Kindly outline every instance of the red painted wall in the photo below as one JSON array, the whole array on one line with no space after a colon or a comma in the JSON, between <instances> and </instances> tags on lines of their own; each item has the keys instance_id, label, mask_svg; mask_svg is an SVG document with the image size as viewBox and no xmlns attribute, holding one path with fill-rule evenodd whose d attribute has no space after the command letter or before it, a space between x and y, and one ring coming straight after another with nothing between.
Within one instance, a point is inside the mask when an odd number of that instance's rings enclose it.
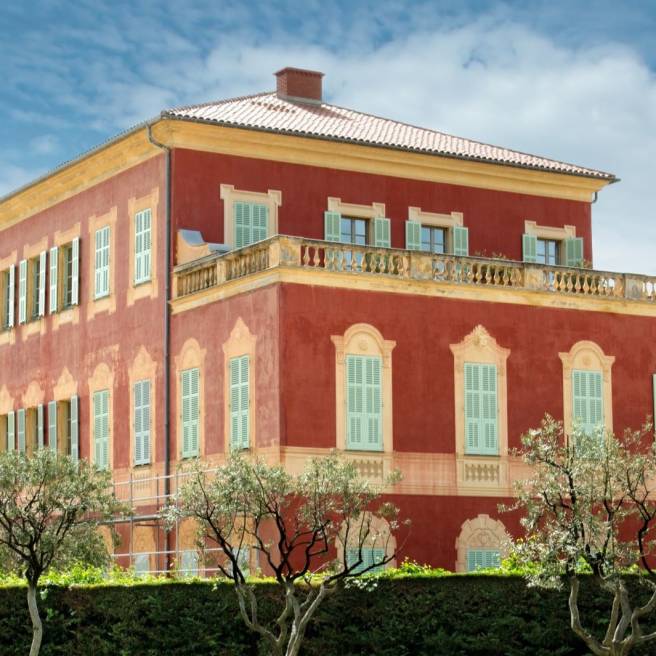
<instances>
[{"instance_id":1,"label":"red painted wall","mask_svg":"<svg viewBox=\"0 0 656 656\"><path fill-rule=\"evenodd\" d=\"M164 201L165 197L165 161L163 156L157 156L39 213L2 232L0 239L0 258L18 250L18 260L22 259L23 246L35 243L48 235L48 248L54 245L54 232L70 229L77 222L81 223L80 258L80 324L65 324L53 331L53 316L47 314L45 335L32 335L23 341L24 326L15 326L16 341L15 345L0 345L0 387L5 384L14 401L15 409L22 407L21 398L31 381L37 381L45 392L44 404L52 399L52 390L63 370L67 368L78 383L80 418L80 456L88 459L90 452L90 429L88 380L97 365L106 362L114 373L113 407L114 411L113 460L114 467L126 467L129 463L129 441L130 393L128 379L128 369L143 344L152 357L161 364L163 355L164 297L164 275L159 275L158 299L142 299L127 307L126 296L128 285L129 229L128 198L143 197L159 186L158 214L152 218L158 224L157 243L153 245L153 258L158 258L158 274L164 271L165 221ZM109 315L103 312L87 322L87 305L93 302L94 273L90 266L89 250L94 248L88 226L89 217L105 215L113 206L117 207L115 274L116 313ZM156 396L158 409L163 407L163 368L158 368ZM161 435L163 431L163 414L158 414L154 428ZM163 460L164 446L161 438L158 442L157 460ZM19 300L16 285L16 308Z\"/></svg>"},{"instance_id":2,"label":"red painted wall","mask_svg":"<svg viewBox=\"0 0 656 656\"><path fill-rule=\"evenodd\" d=\"M223 225L223 203L219 195L220 184L232 184L237 189L265 192L270 188L282 191L282 204L279 210L279 233L321 239L324 235L323 218L328 196L339 197L345 202L367 204L385 202L387 215L392 221L392 247L405 248L405 227L409 206L416 206L426 211L442 213L463 212L465 225L469 227L470 253L502 253L512 259L522 260L522 237L525 219L533 220L542 225L561 227L567 224L576 226L577 235L584 237L584 257L592 260L590 207L588 203L405 179L255 159L176 149L173 153L172 165L174 185L173 224L176 230L181 228L200 230L207 241L222 242L224 238Z\"/></svg>"},{"instance_id":3,"label":"red painted wall","mask_svg":"<svg viewBox=\"0 0 656 656\"><path fill-rule=\"evenodd\" d=\"M281 290L281 415L283 444L300 445L311 439L313 445L329 448L335 445L335 348L330 335L343 335L348 327L359 322L373 324L386 339L397 341L392 355L394 447L398 451L454 452L454 364L449 345L458 343L481 323L501 346L511 350L507 363L509 446L519 446L519 435L538 424L545 412L563 418L562 363L557 353L566 352L579 340L593 340L608 354L617 357L612 369L614 426L619 432L628 426L639 427L647 415L653 413L652 374L656 369L656 353L650 345L656 338L656 323L653 319L612 314L384 293L363 292L312 286L285 284Z\"/></svg>"}]
</instances>

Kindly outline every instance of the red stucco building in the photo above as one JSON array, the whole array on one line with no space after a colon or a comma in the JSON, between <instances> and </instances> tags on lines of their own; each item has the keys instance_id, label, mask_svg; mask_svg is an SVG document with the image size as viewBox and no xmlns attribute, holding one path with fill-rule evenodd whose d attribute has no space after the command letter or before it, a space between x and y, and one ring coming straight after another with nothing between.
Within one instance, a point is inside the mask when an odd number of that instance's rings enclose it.
<instances>
[{"instance_id":1,"label":"red stucco building","mask_svg":"<svg viewBox=\"0 0 656 656\"><path fill-rule=\"evenodd\" d=\"M404 479L391 495L413 526L401 556L459 571L497 559L504 535L518 532L516 518L498 515L497 504L511 494L512 482L527 473L510 451L546 411L566 421L618 430L639 425L653 410L655 278L592 269L591 202L613 175L370 116L322 102L322 74L288 68L277 73L277 92L172 110L113 139L0 200L0 448L34 449L45 444L112 469L119 494L139 507L133 522L120 528L124 539L119 551L139 569L161 569L175 558L193 569L192 531L184 527L167 537L153 515L177 483L179 463L196 456L219 463L232 446L298 471L309 456L340 449L374 482L398 467Z\"/></svg>"}]
</instances>

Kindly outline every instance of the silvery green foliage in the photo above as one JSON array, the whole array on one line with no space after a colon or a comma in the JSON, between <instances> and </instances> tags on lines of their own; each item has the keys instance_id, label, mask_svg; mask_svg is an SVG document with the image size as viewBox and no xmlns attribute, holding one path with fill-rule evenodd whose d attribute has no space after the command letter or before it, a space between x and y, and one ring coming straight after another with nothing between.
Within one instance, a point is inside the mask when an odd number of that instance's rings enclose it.
<instances>
[{"instance_id":1,"label":"silvery green foliage","mask_svg":"<svg viewBox=\"0 0 656 656\"><path fill-rule=\"evenodd\" d=\"M656 456L650 424L639 431L627 431L620 439L602 429L589 434L577 427L566 436L562 424L547 415L539 428L523 435L521 457L532 469L532 477L517 484L517 500L509 509L519 509L525 514L521 521L526 536L515 543L515 558L525 565L529 584L544 587L559 587L568 583L570 590L569 603L572 628L594 654L625 655L639 644L656 639L656 633L644 634L639 622L656 607L656 576L649 565L653 551L653 533L656 514ZM605 635L597 637L583 627L578 606L579 579L582 573L591 573L604 593L612 596L613 607ZM626 582L627 574L643 573L642 581L651 589L651 598L645 606L637 606L631 599Z\"/></svg>"},{"instance_id":2,"label":"silvery green foliage","mask_svg":"<svg viewBox=\"0 0 656 656\"><path fill-rule=\"evenodd\" d=\"M195 517L199 526L199 547L209 542L218 548L221 554L214 564L222 574L233 580L242 616L248 627L261 635L274 654L290 656L298 654L308 624L324 597L339 590L339 582L390 562L396 555L392 534L398 528L397 509L393 504L380 502L380 492L360 477L354 464L335 455L309 459L305 470L297 475L290 474L281 466L270 466L260 460L252 460L235 452L221 468L209 469L199 462L183 473L186 481L164 515L171 527L181 517ZM258 618L258 601L238 554L245 546L251 548L271 573L283 592L282 609L273 625L263 624ZM385 558L374 565L363 567L363 549L381 548ZM357 549L358 558L347 563L346 548ZM393 485L399 479L396 475L385 484Z\"/></svg>"},{"instance_id":3,"label":"silvery green foliage","mask_svg":"<svg viewBox=\"0 0 656 656\"><path fill-rule=\"evenodd\" d=\"M23 453L13 451L0 454L0 569L16 572L25 578L28 584L28 604L33 626L33 639L30 656L35 656L39 653L43 630L36 599L36 587L42 574L51 569L63 569L77 562L96 565L106 563L109 557L102 537L97 529L102 521L124 510L113 496L109 472L100 472L85 461L76 462L49 449L40 449L29 458Z\"/></svg>"}]
</instances>

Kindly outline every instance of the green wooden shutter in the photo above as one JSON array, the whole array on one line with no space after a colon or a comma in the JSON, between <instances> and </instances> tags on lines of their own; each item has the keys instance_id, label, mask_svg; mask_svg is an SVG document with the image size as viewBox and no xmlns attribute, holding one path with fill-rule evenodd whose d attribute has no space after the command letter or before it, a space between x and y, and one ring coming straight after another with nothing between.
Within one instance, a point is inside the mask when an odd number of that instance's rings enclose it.
<instances>
[{"instance_id":1,"label":"green wooden shutter","mask_svg":"<svg viewBox=\"0 0 656 656\"><path fill-rule=\"evenodd\" d=\"M382 564L385 559L385 550L381 548L369 548L363 547L361 550L356 547L346 549L346 566L350 567L361 559L362 562L352 571L357 574L364 571L368 574L379 573L385 568Z\"/></svg>"},{"instance_id":2,"label":"green wooden shutter","mask_svg":"<svg viewBox=\"0 0 656 656\"><path fill-rule=\"evenodd\" d=\"M77 461L79 460L79 396L72 396L70 399L70 406L69 410L70 414L70 456L72 460Z\"/></svg>"},{"instance_id":3,"label":"green wooden shutter","mask_svg":"<svg viewBox=\"0 0 656 656\"><path fill-rule=\"evenodd\" d=\"M230 445L231 449L244 449L249 447L249 427L250 383L250 364L248 354L230 359Z\"/></svg>"},{"instance_id":4,"label":"green wooden shutter","mask_svg":"<svg viewBox=\"0 0 656 656\"><path fill-rule=\"evenodd\" d=\"M420 251L422 246L421 241L421 225L419 222L410 220L405 222L406 249L411 250Z\"/></svg>"},{"instance_id":5,"label":"green wooden shutter","mask_svg":"<svg viewBox=\"0 0 656 656\"><path fill-rule=\"evenodd\" d=\"M182 403L182 428L183 432L182 447L182 457L193 457L198 455L199 445L199 372L198 368L181 371Z\"/></svg>"},{"instance_id":6,"label":"green wooden shutter","mask_svg":"<svg viewBox=\"0 0 656 656\"><path fill-rule=\"evenodd\" d=\"M56 313L58 309L58 265L59 251L58 247L52 247L50 251L49 278L49 313Z\"/></svg>"},{"instance_id":7,"label":"green wooden shutter","mask_svg":"<svg viewBox=\"0 0 656 656\"><path fill-rule=\"evenodd\" d=\"M469 454L492 455L498 455L498 419L497 386L497 370L495 364L465 363L464 368L465 390L465 453Z\"/></svg>"},{"instance_id":8,"label":"green wooden shutter","mask_svg":"<svg viewBox=\"0 0 656 656\"><path fill-rule=\"evenodd\" d=\"M372 357L348 355L346 359L347 425L347 449L379 451L383 449L382 428L382 359L377 356Z\"/></svg>"},{"instance_id":9,"label":"green wooden shutter","mask_svg":"<svg viewBox=\"0 0 656 656\"><path fill-rule=\"evenodd\" d=\"M581 267L583 262L583 238L571 238L564 240L565 248L565 266L574 267Z\"/></svg>"},{"instance_id":10,"label":"green wooden shutter","mask_svg":"<svg viewBox=\"0 0 656 656\"><path fill-rule=\"evenodd\" d=\"M134 401L134 441L135 445L134 460L135 465L149 464L150 460L150 440L151 412L150 407L151 401L150 380L144 380L136 382L133 389Z\"/></svg>"},{"instance_id":11,"label":"green wooden shutter","mask_svg":"<svg viewBox=\"0 0 656 656\"><path fill-rule=\"evenodd\" d=\"M341 241L341 214L337 212L326 211L324 214L324 238L326 241L339 242Z\"/></svg>"},{"instance_id":12,"label":"green wooden shutter","mask_svg":"<svg viewBox=\"0 0 656 656\"><path fill-rule=\"evenodd\" d=\"M15 301L14 297L15 291L15 266L13 263L9 268L8 277L9 275L8 290L8 298L7 327L14 327L14 309Z\"/></svg>"},{"instance_id":13,"label":"green wooden shutter","mask_svg":"<svg viewBox=\"0 0 656 656\"><path fill-rule=\"evenodd\" d=\"M501 560L499 550L493 549L467 549L467 571L473 572L479 569L498 568Z\"/></svg>"},{"instance_id":14,"label":"green wooden shutter","mask_svg":"<svg viewBox=\"0 0 656 656\"><path fill-rule=\"evenodd\" d=\"M109 441L110 437L109 433L110 429L109 412L109 390L103 390L94 393L93 401L94 413L94 458L96 466L100 469L109 469Z\"/></svg>"},{"instance_id":15,"label":"green wooden shutter","mask_svg":"<svg viewBox=\"0 0 656 656\"><path fill-rule=\"evenodd\" d=\"M109 295L109 273L110 251L110 226L105 226L95 232L95 298L100 298Z\"/></svg>"},{"instance_id":16,"label":"green wooden shutter","mask_svg":"<svg viewBox=\"0 0 656 656\"><path fill-rule=\"evenodd\" d=\"M235 248L242 248L250 243L252 228L252 206L248 203L238 201L234 203L235 229Z\"/></svg>"},{"instance_id":17,"label":"green wooden shutter","mask_svg":"<svg viewBox=\"0 0 656 656\"><path fill-rule=\"evenodd\" d=\"M46 280L47 258L47 251L41 251L39 258L39 278L38 301L38 316L41 317L45 316L46 312Z\"/></svg>"},{"instance_id":18,"label":"green wooden shutter","mask_svg":"<svg viewBox=\"0 0 656 656\"><path fill-rule=\"evenodd\" d=\"M600 371L572 370L573 412L572 423L577 425L586 433L591 434L604 423L603 406L603 376Z\"/></svg>"},{"instance_id":19,"label":"green wooden shutter","mask_svg":"<svg viewBox=\"0 0 656 656\"><path fill-rule=\"evenodd\" d=\"M459 256L466 256L469 254L468 239L468 228L459 226L455 226L452 228L453 246L453 254Z\"/></svg>"},{"instance_id":20,"label":"green wooden shutter","mask_svg":"<svg viewBox=\"0 0 656 656\"><path fill-rule=\"evenodd\" d=\"M18 303L19 313L18 311L19 319L18 324L25 324L27 317L27 260L22 260L19 264L19 296Z\"/></svg>"},{"instance_id":21,"label":"green wooden shutter","mask_svg":"<svg viewBox=\"0 0 656 656\"><path fill-rule=\"evenodd\" d=\"M376 247L391 248L391 223L389 218L374 218L374 244Z\"/></svg>"},{"instance_id":22,"label":"green wooden shutter","mask_svg":"<svg viewBox=\"0 0 656 656\"><path fill-rule=\"evenodd\" d=\"M261 204L252 204L252 233L249 243L253 243L264 240L268 237L268 206Z\"/></svg>"},{"instance_id":23,"label":"green wooden shutter","mask_svg":"<svg viewBox=\"0 0 656 656\"><path fill-rule=\"evenodd\" d=\"M523 261L529 263L537 263L537 237L533 235L523 234Z\"/></svg>"},{"instance_id":24,"label":"green wooden shutter","mask_svg":"<svg viewBox=\"0 0 656 656\"><path fill-rule=\"evenodd\" d=\"M15 411L10 411L7 416L7 447L8 451L13 451L16 449L15 428Z\"/></svg>"},{"instance_id":25,"label":"green wooden shutter","mask_svg":"<svg viewBox=\"0 0 656 656\"><path fill-rule=\"evenodd\" d=\"M134 281L137 284L150 280L151 276L151 230L152 214L149 208L135 214L135 251L134 256L135 260Z\"/></svg>"},{"instance_id":26,"label":"green wooden shutter","mask_svg":"<svg viewBox=\"0 0 656 656\"><path fill-rule=\"evenodd\" d=\"M42 403L37 406L37 447L41 450L44 446L44 407Z\"/></svg>"},{"instance_id":27,"label":"green wooden shutter","mask_svg":"<svg viewBox=\"0 0 656 656\"><path fill-rule=\"evenodd\" d=\"M17 413L17 444L19 452L25 453L26 449L25 438L25 409L19 409Z\"/></svg>"},{"instance_id":28,"label":"green wooden shutter","mask_svg":"<svg viewBox=\"0 0 656 656\"><path fill-rule=\"evenodd\" d=\"M71 289L71 305L79 305L79 269L80 247L80 240L76 236L71 243L72 270Z\"/></svg>"},{"instance_id":29,"label":"green wooden shutter","mask_svg":"<svg viewBox=\"0 0 656 656\"><path fill-rule=\"evenodd\" d=\"M152 213L150 208L143 211L143 267L142 271L144 280L151 280L151 263L152 241Z\"/></svg>"},{"instance_id":30,"label":"green wooden shutter","mask_svg":"<svg viewBox=\"0 0 656 656\"><path fill-rule=\"evenodd\" d=\"M52 401L48 403L48 444L51 449L56 452L57 450L57 401Z\"/></svg>"}]
</instances>

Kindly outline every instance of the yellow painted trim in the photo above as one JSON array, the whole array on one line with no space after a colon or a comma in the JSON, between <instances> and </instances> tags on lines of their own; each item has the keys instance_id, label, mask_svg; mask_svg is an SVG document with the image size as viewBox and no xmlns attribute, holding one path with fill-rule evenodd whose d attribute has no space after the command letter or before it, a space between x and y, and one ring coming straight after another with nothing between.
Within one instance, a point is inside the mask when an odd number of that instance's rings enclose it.
<instances>
[{"instance_id":1,"label":"yellow painted trim","mask_svg":"<svg viewBox=\"0 0 656 656\"><path fill-rule=\"evenodd\" d=\"M89 425L88 436L89 462L95 463L95 457L94 412L93 403L94 393L106 390L109 392L109 425L108 454L109 458L108 469L112 471L114 460L113 454L114 444L114 414L113 410L114 394L114 375L109 365L103 362L95 367L93 374L88 381L88 409ZM80 436L84 433L80 432Z\"/></svg>"},{"instance_id":2,"label":"yellow painted trim","mask_svg":"<svg viewBox=\"0 0 656 656\"><path fill-rule=\"evenodd\" d=\"M64 367L61 374L53 388L52 400L59 402L60 401L68 401L72 397L78 395L78 386L77 382L73 377L67 367Z\"/></svg>"},{"instance_id":3,"label":"yellow painted trim","mask_svg":"<svg viewBox=\"0 0 656 656\"><path fill-rule=\"evenodd\" d=\"M394 448L393 440L392 385L392 352L396 345L394 340L385 340L380 332L373 325L362 323L351 325L342 336L338 335L331 336L331 340L335 346L335 382L336 404L336 448L340 450L347 450L347 414L346 369L345 360L347 355L381 356L382 362L382 420L383 452L391 453ZM373 453L370 451L364 451L360 453Z\"/></svg>"},{"instance_id":4,"label":"yellow painted trim","mask_svg":"<svg viewBox=\"0 0 656 656\"><path fill-rule=\"evenodd\" d=\"M182 396L181 373L186 369L199 368L199 417L198 421L199 439L199 458L205 454L205 376L206 372L205 365L207 350L201 348L199 342L194 338L189 338L184 343L178 355L174 357L176 377L176 407L177 411L176 432L177 448L172 451L172 460L177 456L179 461L183 462L189 458L182 458L183 437L182 414Z\"/></svg>"},{"instance_id":5,"label":"yellow painted trim","mask_svg":"<svg viewBox=\"0 0 656 656\"><path fill-rule=\"evenodd\" d=\"M510 192L590 202L594 192L609 184L608 180L481 162L410 152L387 148L352 144L328 140L277 134L259 131L166 119L153 126L154 137L171 147L175 147L342 170L346 170L411 179L445 183Z\"/></svg>"},{"instance_id":6,"label":"yellow painted trim","mask_svg":"<svg viewBox=\"0 0 656 656\"><path fill-rule=\"evenodd\" d=\"M278 234L278 208L282 203L282 191L269 189L266 193L235 189L234 185L226 184L220 184L220 197L224 202L224 243L234 248L235 244L235 226L234 203L239 201L262 204L267 206L268 210L267 238Z\"/></svg>"},{"instance_id":7,"label":"yellow painted trim","mask_svg":"<svg viewBox=\"0 0 656 656\"><path fill-rule=\"evenodd\" d=\"M370 219L381 218L385 218L386 214L386 208L385 203L373 202L369 205L344 202L338 197L328 197L327 202L327 211L336 212L346 217Z\"/></svg>"},{"instance_id":8,"label":"yellow painted trim","mask_svg":"<svg viewBox=\"0 0 656 656\"><path fill-rule=\"evenodd\" d=\"M106 214L99 216L94 215L89 218L88 227L89 240L87 249L88 253L87 296L87 320L91 320L98 314L102 313L113 314L116 310L116 300L117 296L116 283L116 254L118 209L115 205ZM95 233L106 226L110 227L109 261L109 295L96 299L95 294Z\"/></svg>"},{"instance_id":9,"label":"yellow painted trim","mask_svg":"<svg viewBox=\"0 0 656 656\"><path fill-rule=\"evenodd\" d=\"M616 357L605 355L602 349L594 341L582 340L573 345L569 352L559 354L563 368L563 396L564 428L567 435L571 435L573 414L572 381L572 370L579 370L598 371L602 373L603 387L603 398L604 426L608 431L613 431L612 380L612 366Z\"/></svg>"},{"instance_id":10,"label":"yellow painted trim","mask_svg":"<svg viewBox=\"0 0 656 656\"><path fill-rule=\"evenodd\" d=\"M641 302L628 299L606 299L554 293L479 285L465 285L427 280L415 280L399 279L382 275L339 272L281 266L233 280L197 293L171 300L172 314L179 314L218 301L275 284L286 283L318 286L359 291L384 292L483 302L501 303L635 316L656 317L656 303Z\"/></svg>"},{"instance_id":11,"label":"yellow painted trim","mask_svg":"<svg viewBox=\"0 0 656 656\"><path fill-rule=\"evenodd\" d=\"M133 305L138 300L144 298L154 299L158 296L159 288L157 273L158 265L158 219L159 187L154 187L149 194L138 198L134 197L128 198L129 230L128 283L126 295L126 302L128 307ZM151 272L150 280L138 284L134 283L135 267L135 215L139 212L147 209L151 209L151 256L150 260Z\"/></svg>"},{"instance_id":12,"label":"yellow painted trim","mask_svg":"<svg viewBox=\"0 0 656 656\"><path fill-rule=\"evenodd\" d=\"M37 406L44 403L45 395L44 391L37 381L31 381L22 397L22 407L27 408Z\"/></svg>"},{"instance_id":13,"label":"yellow painted trim","mask_svg":"<svg viewBox=\"0 0 656 656\"><path fill-rule=\"evenodd\" d=\"M572 225L564 225L563 227L543 226L538 225L535 221L525 220L525 227L524 231L526 234L534 236L541 239L556 240L563 240L576 237L576 227Z\"/></svg>"},{"instance_id":14,"label":"yellow painted trim","mask_svg":"<svg viewBox=\"0 0 656 656\"><path fill-rule=\"evenodd\" d=\"M5 415L11 412L14 408L14 399L10 394L6 385L4 383L0 389L0 415Z\"/></svg>"},{"instance_id":15,"label":"yellow painted trim","mask_svg":"<svg viewBox=\"0 0 656 656\"><path fill-rule=\"evenodd\" d=\"M41 211L48 208L112 177L125 170L151 158L162 154L161 150L150 143L147 138L147 130L144 128L56 171L44 179L0 202L0 232Z\"/></svg>"},{"instance_id":16,"label":"yellow painted trim","mask_svg":"<svg viewBox=\"0 0 656 656\"><path fill-rule=\"evenodd\" d=\"M363 549L379 548L385 550L386 559L395 554L397 547L397 540L391 530L389 522L383 517L377 516L367 511L361 515L359 519L351 521L348 526L348 539L346 535L347 523L343 521L339 532L335 535L335 543L337 558L340 563L344 563L344 548L359 548L361 540L360 536L365 534L369 537L361 545ZM394 557L384 568L395 568L398 561Z\"/></svg>"},{"instance_id":17,"label":"yellow painted trim","mask_svg":"<svg viewBox=\"0 0 656 656\"><path fill-rule=\"evenodd\" d=\"M457 553L456 572L467 572L467 554L470 549L486 548L499 549L502 558L508 554L511 544L511 538L504 525L500 520L492 519L488 514L480 514L475 518L464 522L455 543Z\"/></svg>"},{"instance_id":18,"label":"yellow painted trim","mask_svg":"<svg viewBox=\"0 0 656 656\"><path fill-rule=\"evenodd\" d=\"M226 455L230 453L231 421L230 368L230 362L232 358L245 355L249 355L249 448L254 451L257 447L256 416L256 350L257 336L252 334L240 316L236 322L228 340L223 344L224 362L224 451Z\"/></svg>"},{"instance_id":19,"label":"yellow painted trim","mask_svg":"<svg viewBox=\"0 0 656 656\"><path fill-rule=\"evenodd\" d=\"M142 345L128 370L130 404L129 449L129 464L141 472L150 470L155 462L157 451L157 435L156 430L157 408L156 380L157 370L157 362L150 354L144 345ZM135 423L134 384L147 379L150 383L150 445L149 463L142 465L134 465L135 443L136 438L134 429Z\"/></svg>"}]
</instances>

